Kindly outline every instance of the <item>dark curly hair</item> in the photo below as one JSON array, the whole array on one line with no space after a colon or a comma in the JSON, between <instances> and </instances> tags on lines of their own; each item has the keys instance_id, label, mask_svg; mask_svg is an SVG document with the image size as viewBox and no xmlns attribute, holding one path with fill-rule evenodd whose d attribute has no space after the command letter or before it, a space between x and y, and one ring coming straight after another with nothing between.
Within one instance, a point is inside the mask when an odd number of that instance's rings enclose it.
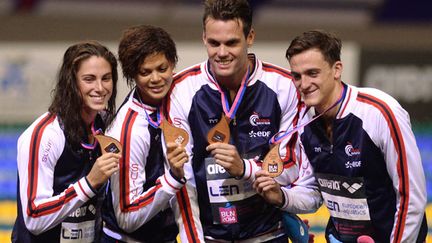
<instances>
[{"instance_id":1,"label":"dark curly hair","mask_svg":"<svg viewBox=\"0 0 432 243\"><path fill-rule=\"evenodd\" d=\"M146 58L154 54L163 53L168 61L175 66L178 60L176 46L169 34L163 29L158 27L147 25L140 25L138 26L130 27L124 31L119 43L118 54L122 69L123 74L129 87L133 87L134 85L136 76L138 75L140 66Z\"/></svg>"},{"instance_id":2,"label":"dark curly hair","mask_svg":"<svg viewBox=\"0 0 432 243\"><path fill-rule=\"evenodd\" d=\"M54 94L52 102L48 110L50 113L55 114L59 117L63 125L64 132L66 137L71 143L76 144L80 142L85 133L81 116L81 112L83 104L83 99L79 90L77 82L77 73L82 62L93 56L102 57L111 65L111 69L113 84L113 89L112 94L108 102L108 106L105 112L104 117L105 125L108 126L112 121L116 112L115 102L117 91L117 83L118 77L116 57L107 48L96 41L87 41L75 44L69 47L66 51L63 58L63 62L58 73L56 85L52 92Z\"/></svg>"}]
</instances>

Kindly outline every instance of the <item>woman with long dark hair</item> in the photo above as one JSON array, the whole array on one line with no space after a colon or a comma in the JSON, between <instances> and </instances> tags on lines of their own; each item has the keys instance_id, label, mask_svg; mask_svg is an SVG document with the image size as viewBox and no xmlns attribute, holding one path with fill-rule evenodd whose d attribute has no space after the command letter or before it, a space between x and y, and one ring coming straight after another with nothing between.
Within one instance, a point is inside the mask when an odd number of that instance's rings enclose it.
<instances>
[{"instance_id":1,"label":"woman with long dark hair","mask_svg":"<svg viewBox=\"0 0 432 243\"><path fill-rule=\"evenodd\" d=\"M112 153L102 155L94 135L103 132L113 119L115 112L116 87L118 78L116 57L106 47L94 41L87 41L70 46L65 52L62 65L59 72L52 102L47 112L38 118L19 138L17 159L18 171L18 215L12 234L12 242L93 242L100 229L100 210L104 184L113 173L117 171L120 155Z\"/></svg>"}]
</instances>

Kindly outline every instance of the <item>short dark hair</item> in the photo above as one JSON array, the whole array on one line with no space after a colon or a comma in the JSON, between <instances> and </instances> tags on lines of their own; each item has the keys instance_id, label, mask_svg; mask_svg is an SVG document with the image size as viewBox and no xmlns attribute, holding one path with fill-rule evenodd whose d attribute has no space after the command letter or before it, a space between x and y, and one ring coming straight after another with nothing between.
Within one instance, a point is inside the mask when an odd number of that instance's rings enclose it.
<instances>
[{"instance_id":1,"label":"short dark hair","mask_svg":"<svg viewBox=\"0 0 432 243\"><path fill-rule=\"evenodd\" d=\"M154 54L158 54L159 53L164 54L168 61L175 66L178 60L176 46L170 35L162 28L149 25L140 25L127 28L123 33L119 45L118 52L119 60L121 64L124 77L126 78L127 84L131 87L134 85L136 76L138 75L140 66L146 58Z\"/></svg>"},{"instance_id":2,"label":"short dark hair","mask_svg":"<svg viewBox=\"0 0 432 243\"><path fill-rule=\"evenodd\" d=\"M315 48L319 49L327 62L332 66L336 61L340 61L340 59L342 44L341 40L333 34L322 30L312 30L303 33L302 35L296 37L291 43L286 52L286 57L288 61L295 55L307 50Z\"/></svg>"},{"instance_id":3,"label":"short dark hair","mask_svg":"<svg viewBox=\"0 0 432 243\"><path fill-rule=\"evenodd\" d=\"M206 22L209 17L213 18L217 20L224 20L222 21L240 19L243 23L243 30L245 37L247 37L252 27L253 11L249 4L247 0L206 0L204 3L203 27L205 28Z\"/></svg>"},{"instance_id":4,"label":"short dark hair","mask_svg":"<svg viewBox=\"0 0 432 243\"><path fill-rule=\"evenodd\" d=\"M49 112L58 116L63 124L65 136L71 143L76 144L80 142L85 133L82 123L81 112L83 101L77 82L77 73L83 61L88 59L93 56L104 58L110 65L113 84L113 88L111 96L108 102L108 106L104 113L105 125L108 126L114 118L116 110L115 102L117 91L117 82L118 78L117 65L117 61L114 54L106 47L95 41L85 41L73 45L68 48L64 54L63 61L58 74L56 85L53 91L54 96L51 104L49 108Z\"/></svg>"}]
</instances>

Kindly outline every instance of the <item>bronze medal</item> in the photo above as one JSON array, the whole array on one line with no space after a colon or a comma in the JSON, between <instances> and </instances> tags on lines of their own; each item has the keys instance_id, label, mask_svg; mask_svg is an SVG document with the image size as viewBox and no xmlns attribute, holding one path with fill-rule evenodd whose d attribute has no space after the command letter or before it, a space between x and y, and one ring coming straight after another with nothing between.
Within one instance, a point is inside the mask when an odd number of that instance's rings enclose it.
<instances>
[{"instance_id":1,"label":"bronze medal","mask_svg":"<svg viewBox=\"0 0 432 243\"><path fill-rule=\"evenodd\" d=\"M189 140L189 136L187 132L184 129L176 127L171 124L166 120L163 120L160 126L160 127L163 131L163 135L165 140L165 143L171 142L175 142L175 143L184 147L186 147L187 144Z\"/></svg>"},{"instance_id":2,"label":"bronze medal","mask_svg":"<svg viewBox=\"0 0 432 243\"><path fill-rule=\"evenodd\" d=\"M229 143L230 136L229 119L224 115L223 114L220 120L213 128L209 130L207 138L209 144L217 143L218 142L225 143Z\"/></svg>"},{"instance_id":3,"label":"bronze medal","mask_svg":"<svg viewBox=\"0 0 432 243\"><path fill-rule=\"evenodd\" d=\"M283 169L283 163L280 157L279 152L279 144L276 144L276 145L272 147L265 157L263 162L262 165L262 169L270 173L270 177L276 177L280 175L282 173Z\"/></svg>"},{"instance_id":4,"label":"bronze medal","mask_svg":"<svg viewBox=\"0 0 432 243\"><path fill-rule=\"evenodd\" d=\"M94 137L96 138L99 143L103 154L111 152L117 154L122 152L122 146L119 141L109 136L101 135L95 135Z\"/></svg>"}]
</instances>

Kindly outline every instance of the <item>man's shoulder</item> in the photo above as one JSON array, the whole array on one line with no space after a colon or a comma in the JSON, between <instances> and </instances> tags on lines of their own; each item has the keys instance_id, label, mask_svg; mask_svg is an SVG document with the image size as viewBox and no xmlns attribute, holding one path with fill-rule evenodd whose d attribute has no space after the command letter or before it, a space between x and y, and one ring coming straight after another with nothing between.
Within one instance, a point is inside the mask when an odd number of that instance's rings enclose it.
<instances>
[{"instance_id":1,"label":"man's shoulder","mask_svg":"<svg viewBox=\"0 0 432 243\"><path fill-rule=\"evenodd\" d=\"M194 65L193 65L182 70L174 75L173 80L174 83L180 82L188 78L201 75L203 73L202 70L202 63Z\"/></svg>"},{"instance_id":2,"label":"man's shoulder","mask_svg":"<svg viewBox=\"0 0 432 243\"><path fill-rule=\"evenodd\" d=\"M366 105L370 105L375 104L375 106L384 107L388 107L392 109L396 107L399 107L400 105L396 99L387 93L381 90L375 88L365 87L357 87L353 88L356 89L358 93L357 96L357 100Z\"/></svg>"},{"instance_id":3,"label":"man's shoulder","mask_svg":"<svg viewBox=\"0 0 432 243\"><path fill-rule=\"evenodd\" d=\"M57 116L48 112L46 112L35 120L20 136L18 139L18 144L26 144L31 143L31 141L35 139L41 143L46 143L53 144L52 140L56 142L54 145L62 147L65 140L65 136L61 125ZM46 142L41 142L40 142L42 140Z\"/></svg>"},{"instance_id":4,"label":"man's shoulder","mask_svg":"<svg viewBox=\"0 0 432 243\"><path fill-rule=\"evenodd\" d=\"M208 84L209 80L205 71L204 63L194 65L187 68L174 75L170 93L183 96L193 96L196 91L200 89L203 85Z\"/></svg>"},{"instance_id":5,"label":"man's shoulder","mask_svg":"<svg viewBox=\"0 0 432 243\"><path fill-rule=\"evenodd\" d=\"M290 94L286 98L290 97L297 96L296 92L297 92L293 81L291 73L289 70L274 64L267 62L259 61L258 59L257 66L257 70L254 72L253 77L254 82L259 82L263 84L274 91L278 94L285 93ZM283 95L279 98L284 98Z\"/></svg>"},{"instance_id":6,"label":"man's shoulder","mask_svg":"<svg viewBox=\"0 0 432 243\"><path fill-rule=\"evenodd\" d=\"M292 75L290 71L287 69L272 63L262 61L262 69L263 73L276 74L277 74L289 79L292 79Z\"/></svg>"}]
</instances>

